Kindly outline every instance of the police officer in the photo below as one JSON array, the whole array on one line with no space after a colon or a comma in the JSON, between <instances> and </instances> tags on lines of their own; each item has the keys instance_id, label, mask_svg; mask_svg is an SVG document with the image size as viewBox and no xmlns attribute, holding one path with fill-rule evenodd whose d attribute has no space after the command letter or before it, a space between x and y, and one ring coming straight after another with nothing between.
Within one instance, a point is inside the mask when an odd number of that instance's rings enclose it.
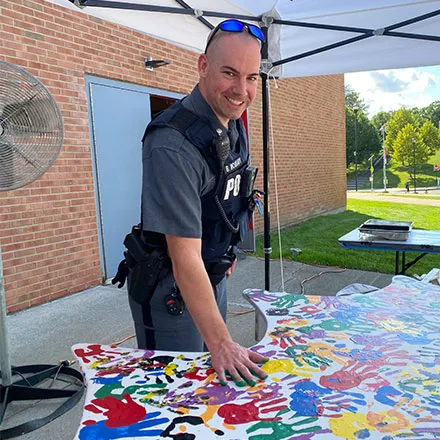
<instances>
[{"instance_id":1,"label":"police officer","mask_svg":"<svg viewBox=\"0 0 440 440\"><path fill-rule=\"evenodd\" d=\"M240 116L255 100L259 75L261 41L265 38L258 27L235 20L227 20L215 28L209 35L205 53L198 58L199 82L190 95L155 119L148 127L143 142L142 226L148 241L160 245L162 236L172 263L172 271L159 282L150 301L142 304L130 299L139 348L175 351L210 351L212 364L221 383L226 381L226 370L238 384L244 380L253 383L252 371L262 378L267 375L258 365L265 361L264 357L234 342L226 328L226 277L230 276L236 263L230 247L241 239L249 221L248 199L249 161L245 135Z\"/></svg>"}]
</instances>

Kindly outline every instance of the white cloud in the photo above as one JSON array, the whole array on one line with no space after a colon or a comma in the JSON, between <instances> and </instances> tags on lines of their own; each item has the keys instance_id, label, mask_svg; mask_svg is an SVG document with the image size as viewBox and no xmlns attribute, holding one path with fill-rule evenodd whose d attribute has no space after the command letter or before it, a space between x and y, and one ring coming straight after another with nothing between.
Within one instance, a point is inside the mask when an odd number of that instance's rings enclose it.
<instances>
[{"instance_id":1,"label":"white cloud","mask_svg":"<svg viewBox=\"0 0 440 440\"><path fill-rule=\"evenodd\" d=\"M423 68L412 68L348 74L345 75L345 84L359 93L361 97L369 106L368 112L370 117L381 111L395 110L403 106L410 108L413 107L425 107L435 100L440 99L440 65L439 67Z\"/></svg>"}]
</instances>

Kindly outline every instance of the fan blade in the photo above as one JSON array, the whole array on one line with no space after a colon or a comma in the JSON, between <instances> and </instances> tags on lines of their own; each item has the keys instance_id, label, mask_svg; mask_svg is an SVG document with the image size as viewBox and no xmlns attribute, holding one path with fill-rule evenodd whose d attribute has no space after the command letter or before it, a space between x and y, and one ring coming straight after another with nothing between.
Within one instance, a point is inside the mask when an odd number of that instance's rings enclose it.
<instances>
[{"instance_id":1,"label":"fan blade","mask_svg":"<svg viewBox=\"0 0 440 440\"><path fill-rule=\"evenodd\" d=\"M0 60L0 190L8 191L25 185L35 180L45 173L50 166L54 163L62 147L63 135L63 123L61 113L54 99L46 87L38 79L19 67L4 61Z\"/></svg>"}]
</instances>

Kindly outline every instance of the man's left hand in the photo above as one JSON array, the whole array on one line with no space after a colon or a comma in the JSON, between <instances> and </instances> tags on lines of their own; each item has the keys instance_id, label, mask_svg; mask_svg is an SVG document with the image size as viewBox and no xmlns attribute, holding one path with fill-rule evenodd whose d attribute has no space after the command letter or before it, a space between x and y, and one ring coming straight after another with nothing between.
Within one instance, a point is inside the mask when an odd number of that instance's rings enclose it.
<instances>
[{"instance_id":1,"label":"man's left hand","mask_svg":"<svg viewBox=\"0 0 440 440\"><path fill-rule=\"evenodd\" d=\"M247 384L252 386L256 384L256 379L266 379L267 373L257 364L262 364L269 360L267 357L248 349L229 339L213 346L209 347L211 354L211 365L216 371L218 379L221 385L226 385L226 374L239 386L245 386Z\"/></svg>"}]
</instances>

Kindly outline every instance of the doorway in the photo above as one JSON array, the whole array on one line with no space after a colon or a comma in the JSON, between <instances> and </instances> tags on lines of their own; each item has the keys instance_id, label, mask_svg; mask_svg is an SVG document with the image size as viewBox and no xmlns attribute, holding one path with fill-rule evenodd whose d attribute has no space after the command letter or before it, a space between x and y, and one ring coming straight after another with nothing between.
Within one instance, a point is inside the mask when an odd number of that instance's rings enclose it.
<instances>
[{"instance_id":1,"label":"doorway","mask_svg":"<svg viewBox=\"0 0 440 440\"><path fill-rule=\"evenodd\" d=\"M103 280L112 278L116 273L119 262L123 259L123 242L126 234L130 232L132 226L140 222L140 209L142 174L142 148L141 141L146 127L153 116L181 97L170 92L100 78L86 77L89 114L89 121L92 143L92 154L95 188L95 195Z\"/></svg>"}]
</instances>

